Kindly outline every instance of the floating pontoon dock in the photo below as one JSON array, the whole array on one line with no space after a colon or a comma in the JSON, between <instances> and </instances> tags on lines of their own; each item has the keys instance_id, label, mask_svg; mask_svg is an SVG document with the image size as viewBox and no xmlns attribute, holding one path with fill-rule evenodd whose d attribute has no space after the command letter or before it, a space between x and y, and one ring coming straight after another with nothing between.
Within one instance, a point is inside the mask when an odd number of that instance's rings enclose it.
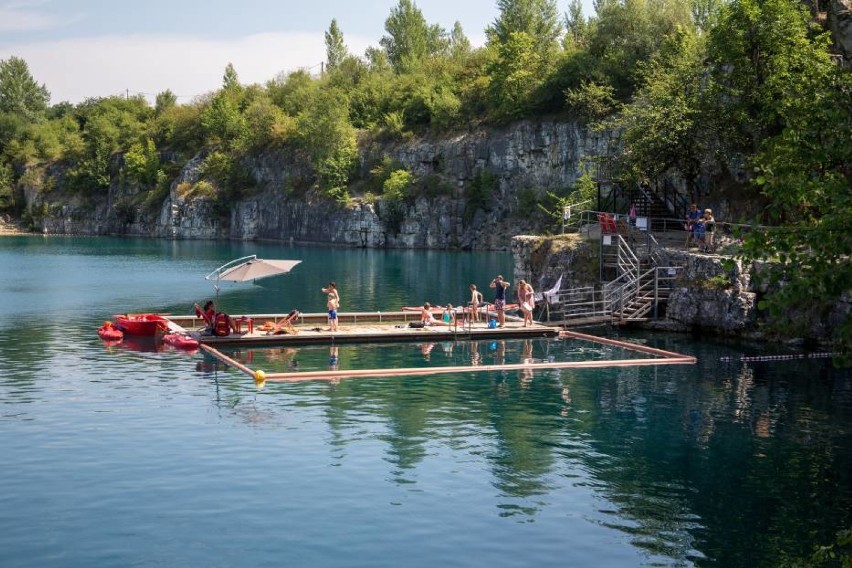
<instances>
[{"instance_id":1,"label":"floating pontoon dock","mask_svg":"<svg viewBox=\"0 0 852 568\"><path fill-rule=\"evenodd\" d=\"M408 327L410 322L420 322L420 313L408 311L393 312L358 312L342 313L338 314L339 332L328 331L327 313L299 314L290 332L274 334L261 330L267 322L275 324L287 318L287 314L256 314L241 316L231 316L240 324L241 330L228 336L197 335L202 344L213 346L249 346L359 343L425 341L467 340L556 337L560 332L559 328L538 324L524 327L521 319L507 315L505 327L489 328L484 316L480 322L472 322L460 317L449 326L437 325L419 328ZM167 316L172 330L179 333L197 332L205 327L203 319L193 316ZM252 331L248 331L250 319Z\"/></svg>"}]
</instances>

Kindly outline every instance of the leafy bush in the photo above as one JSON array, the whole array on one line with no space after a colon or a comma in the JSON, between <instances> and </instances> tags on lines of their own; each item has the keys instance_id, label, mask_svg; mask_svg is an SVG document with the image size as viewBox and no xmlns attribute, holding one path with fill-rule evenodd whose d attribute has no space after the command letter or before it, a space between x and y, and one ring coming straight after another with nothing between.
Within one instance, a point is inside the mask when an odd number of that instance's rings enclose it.
<instances>
[{"instance_id":1,"label":"leafy bush","mask_svg":"<svg viewBox=\"0 0 852 568\"><path fill-rule=\"evenodd\" d=\"M190 190L186 197L187 198L191 197L205 199L214 199L217 197L218 193L215 186L206 180L200 180L193 184Z\"/></svg>"},{"instance_id":2,"label":"leafy bush","mask_svg":"<svg viewBox=\"0 0 852 568\"><path fill-rule=\"evenodd\" d=\"M614 97L614 90L611 86L584 80L579 87L566 89L564 93L566 106L580 118L590 121L599 120L614 113L618 108L618 103Z\"/></svg>"},{"instance_id":3,"label":"leafy bush","mask_svg":"<svg viewBox=\"0 0 852 568\"><path fill-rule=\"evenodd\" d=\"M391 172L388 178L384 183L383 188L384 198L390 202L400 202L404 200L408 197L410 189L414 179L413 175L409 171L402 169Z\"/></svg>"}]
</instances>

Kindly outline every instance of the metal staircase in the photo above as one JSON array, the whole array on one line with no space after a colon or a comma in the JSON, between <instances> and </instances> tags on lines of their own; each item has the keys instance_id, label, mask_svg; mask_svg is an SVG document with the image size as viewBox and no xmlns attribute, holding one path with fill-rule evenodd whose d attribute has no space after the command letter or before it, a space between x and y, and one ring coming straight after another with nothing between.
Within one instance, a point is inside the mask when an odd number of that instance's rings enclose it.
<instances>
[{"instance_id":1,"label":"metal staircase","mask_svg":"<svg viewBox=\"0 0 852 568\"><path fill-rule=\"evenodd\" d=\"M626 239L620 234L611 234L606 245L602 239L600 262L601 279L604 283L600 288L590 287L561 290L556 296L556 301L544 306L542 318L549 322L569 326L607 323L620 325L647 320L658 316L660 308L667 300L676 280L679 267L660 266L656 257L656 242L652 235L645 234L642 240L630 238ZM634 241L634 246L629 245L628 240Z\"/></svg>"}]
</instances>

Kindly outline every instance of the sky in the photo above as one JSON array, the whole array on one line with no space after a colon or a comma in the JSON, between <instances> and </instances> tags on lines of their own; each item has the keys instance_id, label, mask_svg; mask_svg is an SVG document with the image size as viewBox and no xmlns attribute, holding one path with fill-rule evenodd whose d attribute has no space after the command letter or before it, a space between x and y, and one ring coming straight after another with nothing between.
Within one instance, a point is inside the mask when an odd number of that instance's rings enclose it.
<instances>
[{"instance_id":1,"label":"sky","mask_svg":"<svg viewBox=\"0 0 852 568\"><path fill-rule=\"evenodd\" d=\"M232 62L242 84L265 83L280 74L306 68L318 73L325 56L324 34L335 17L350 53L362 56L367 47L376 46L384 33L384 23L398 0L109 0L0 0L0 61L16 55L26 61L33 77L51 93L51 104L67 101L75 104L89 97L144 94L151 102L157 93L170 89L182 104L221 87L225 67ZM474 46L485 44L485 29L498 15L497 0L421 0L415 2L429 24L437 23L449 31L458 20ZM561 13L566 12L569 0L558 0Z\"/></svg>"}]
</instances>

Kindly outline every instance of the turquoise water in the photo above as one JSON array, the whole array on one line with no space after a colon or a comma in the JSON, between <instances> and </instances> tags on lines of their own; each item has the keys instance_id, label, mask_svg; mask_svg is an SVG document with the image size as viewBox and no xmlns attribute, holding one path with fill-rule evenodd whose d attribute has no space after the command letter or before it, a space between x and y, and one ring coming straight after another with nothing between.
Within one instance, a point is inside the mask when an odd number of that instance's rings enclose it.
<instances>
[{"instance_id":1,"label":"turquoise water","mask_svg":"<svg viewBox=\"0 0 852 568\"><path fill-rule=\"evenodd\" d=\"M721 343L674 335L632 335L633 340L699 357L699 365L397 377L294 384L268 383L260 391L247 377L199 354L190 355L140 341L107 348L94 334L99 323L116 312L153 310L182 313L214 292L203 276L227 260L248 254L304 260L291 274L251 284L223 284L219 304L231 312L320 311L325 303L319 288L332 278L340 284L344 310L374 310L429 301L460 303L471 280L484 287L496 272L511 274L511 259L505 254L338 250L277 245L25 237L0 239L0 529L0 566L642 566L772 566L807 557L815 545L829 543L852 519L852 378L823 359L740 363L719 360L769 352L766 346ZM519 341L339 346L338 368L388 367L632 357L618 349L574 341ZM233 350L232 356L269 371L329 369L328 347Z\"/></svg>"}]
</instances>

